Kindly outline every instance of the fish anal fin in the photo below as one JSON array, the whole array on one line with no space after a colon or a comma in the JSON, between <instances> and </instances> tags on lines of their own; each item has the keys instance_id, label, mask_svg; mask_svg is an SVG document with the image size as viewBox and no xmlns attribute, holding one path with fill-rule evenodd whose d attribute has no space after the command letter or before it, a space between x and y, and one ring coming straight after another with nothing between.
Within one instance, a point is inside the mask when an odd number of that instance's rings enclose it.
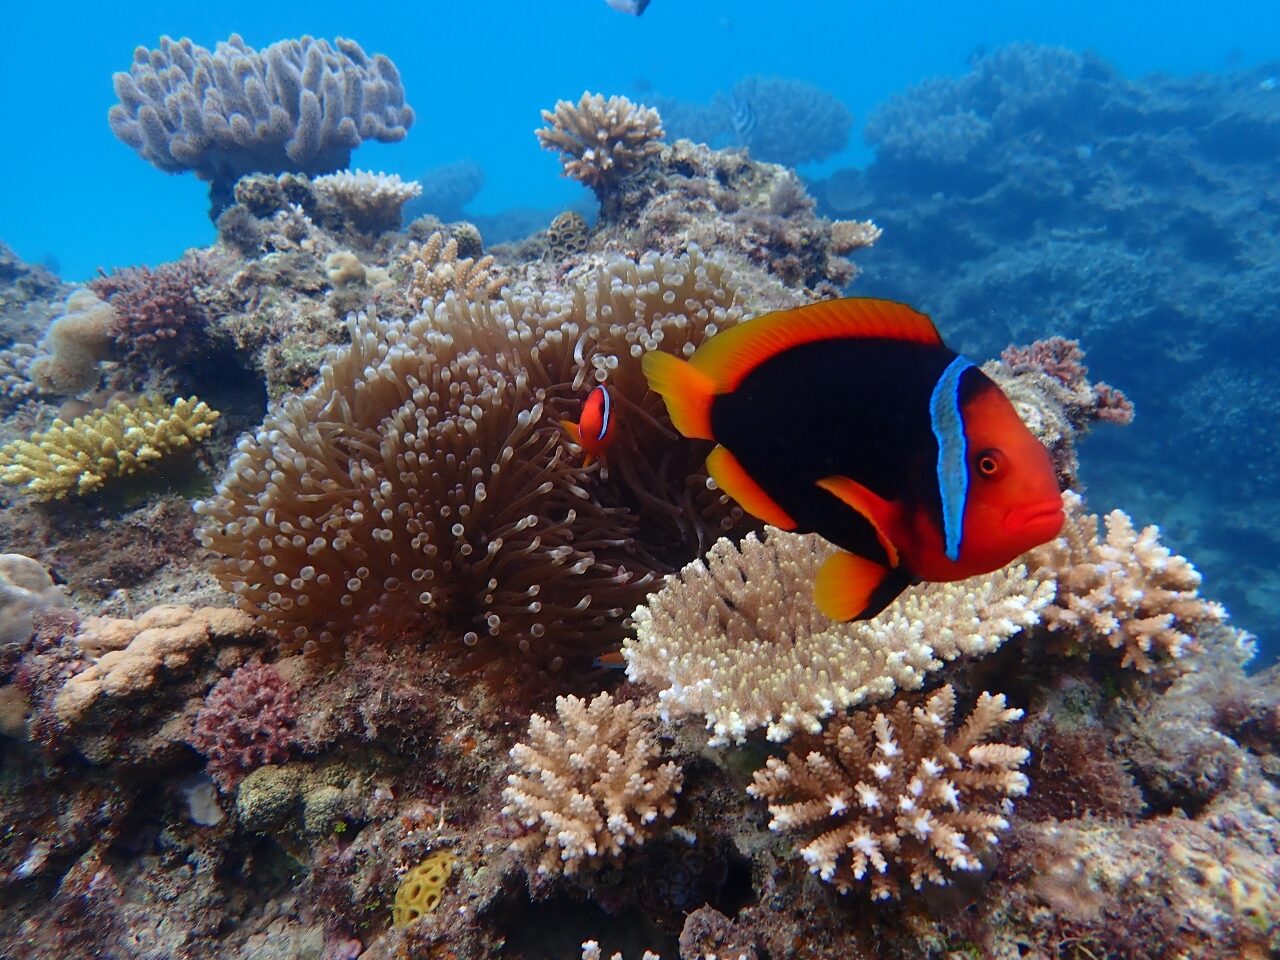
<instances>
[{"instance_id":1,"label":"fish anal fin","mask_svg":"<svg viewBox=\"0 0 1280 960\"><path fill-rule=\"evenodd\" d=\"M803 344L836 339L887 339L941 347L942 341L931 319L900 302L871 298L845 298L817 302L793 309L773 312L723 330L700 347L690 363L711 379L720 393L732 391L749 372L768 359Z\"/></svg>"},{"instance_id":2,"label":"fish anal fin","mask_svg":"<svg viewBox=\"0 0 1280 960\"><path fill-rule=\"evenodd\" d=\"M814 598L819 610L827 617L840 622L863 618L878 611L867 612L891 572L882 565L851 553L841 551L834 554L823 563L816 576L814 586Z\"/></svg>"},{"instance_id":3,"label":"fish anal fin","mask_svg":"<svg viewBox=\"0 0 1280 960\"><path fill-rule=\"evenodd\" d=\"M845 476L832 476L817 482L817 486L831 494L866 519L873 529L880 545L888 559L891 567L896 568L900 565L900 554L889 533L896 509L893 505L863 485Z\"/></svg>"},{"instance_id":4,"label":"fish anal fin","mask_svg":"<svg viewBox=\"0 0 1280 960\"><path fill-rule=\"evenodd\" d=\"M714 440L711 427L711 402L719 387L712 378L689 362L671 354L659 351L650 351L642 358L642 369L651 389L663 397L673 425L684 437Z\"/></svg>"},{"instance_id":5,"label":"fish anal fin","mask_svg":"<svg viewBox=\"0 0 1280 960\"><path fill-rule=\"evenodd\" d=\"M723 446L717 445L706 458L706 466L710 475L719 487L745 510L766 523L783 530L793 530L796 525L794 519L765 492L749 474L733 454Z\"/></svg>"}]
</instances>

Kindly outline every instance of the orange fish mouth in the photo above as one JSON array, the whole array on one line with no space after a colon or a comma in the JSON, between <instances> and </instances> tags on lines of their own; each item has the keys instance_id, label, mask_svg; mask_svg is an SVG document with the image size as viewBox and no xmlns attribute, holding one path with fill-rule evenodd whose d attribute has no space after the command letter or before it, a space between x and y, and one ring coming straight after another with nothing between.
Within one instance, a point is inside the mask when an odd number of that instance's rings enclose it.
<instances>
[{"instance_id":1,"label":"orange fish mouth","mask_svg":"<svg viewBox=\"0 0 1280 960\"><path fill-rule=\"evenodd\" d=\"M1061 497L1056 497L1051 500L1036 502L1010 511L1004 518L1004 525L1007 530L1016 533L1022 533L1032 529L1045 531L1046 538L1057 534L1064 521Z\"/></svg>"}]
</instances>

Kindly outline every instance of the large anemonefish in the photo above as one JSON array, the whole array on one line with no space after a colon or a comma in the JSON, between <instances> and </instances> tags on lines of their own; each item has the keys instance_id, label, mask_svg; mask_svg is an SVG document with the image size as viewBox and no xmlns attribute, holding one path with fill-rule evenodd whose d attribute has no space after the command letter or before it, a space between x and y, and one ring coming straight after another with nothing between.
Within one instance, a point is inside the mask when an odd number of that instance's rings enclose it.
<instances>
[{"instance_id":1,"label":"large anemonefish","mask_svg":"<svg viewBox=\"0 0 1280 960\"><path fill-rule=\"evenodd\" d=\"M590 466L593 460L601 456L613 440L615 435L612 399L606 386L601 383L592 389L583 403L578 424L566 419L559 422L570 438L585 452L583 467Z\"/></svg>"},{"instance_id":2,"label":"large anemonefish","mask_svg":"<svg viewBox=\"0 0 1280 960\"><path fill-rule=\"evenodd\" d=\"M999 387L974 364L946 347L929 318L897 302L859 298L827 301L768 314L727 329L708 340L686 361L665 352L646 353L642 365L651 388L664 397L673 424L683 435L717 442L706 462L711 478L747 511L777 528L819 534L841 548L818 572L814 597L823 613L837 620L873 617L913 581L955 581L1000 568L1025 551L1056 536L1063 523L1062 501L1051 460Z\"/></svg>"}]
</instances>

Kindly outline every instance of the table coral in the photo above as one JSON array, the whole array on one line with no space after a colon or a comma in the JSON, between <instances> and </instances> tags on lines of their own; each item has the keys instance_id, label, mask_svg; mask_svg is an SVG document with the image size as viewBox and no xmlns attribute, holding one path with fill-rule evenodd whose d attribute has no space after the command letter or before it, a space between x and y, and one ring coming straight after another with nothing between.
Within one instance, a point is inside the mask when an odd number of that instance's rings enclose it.
<instances>
[{"instance_id":1,"label":"table coral","mask_svg":"<svg viewBox=\"0 0 1280 960\"><path fill-rule=\"evenodd\" d=\"M658 686L660 699L669 714L703 713L714 744L741 742L750 731L765 726L770 740L784 740L800 729L816 734L823 718L841 709L890 697L898 689L917 689L932 672L961 656L990 654L1015 632L1039 622L1039 612L1053 595L1053 583L1032 577L1019 565L962 582L927 584L907 591L875 619L839 624L820 614L813 600L812 584L817 570L834 548L814 534L800 535L767 528L763 539L750 534L739 544L720 539L705 558L688 565L633 614L636 632L622 647L629 678Z\"/></svg>"},{"instance_id":2,"label":"table coral","mask_svg":"<svg viewBox=\"0 0 1280 960\"><path fill-rule=\"evenodd\" d=\"M1189 561L1160 544L1158 527L1152 525L1138 532L1127 514L1115 509L1105 517L1106 538L1099 539L1099 517L1086 513L1080 496L1070 491L1063 495L1068 516L1061 536L1025 556L1034 575L1057 581L1055 598L1042 612L1048 630L1066 634L1086 651L1097 646L1121 651L1121 665L1146 673L1175 666L1196 644L1193 634L1197 626L1222 622L1227 614L1221 605L1199 597L1200 575Z\"/></svg>"},{"instance_id":3,"label":"table coral","mask_svg":"<svg viewBox=\"0 0 1280 960\"><path fill-rule=\"evenodd\" d=\"M42 501L96 492L111 478L133 474L208 437L219 414L194 397L166 403L157 397L148 397L132 405L117 401L106 409L75 419L69 424L58 418L49 429L26 440L13 441L0 447L0 483L21 488L22 493Z\"/></svg>"},{"instance_id":4,"label":"table coral","mask_svg":"<svg viewBox=\"0 0 1280 960\"><path fill-rule=\"evenodd\" d=\"M511 756L521 771L508 776L503 814L516 820L527 832L512 845L520 853L540 856L538 874L575 873L582 867L595 867L620 857L625 848L641 845L655 830L654 822L672 816L684 776L675 762L658 763L662 751L656 739L636 714L636 705L628 701L615 702L608 693L601 693L589 702L571 695L556 698L557 720L536 714L531 717L527 741L512 747Z\"/></svg>"},{"instance_id":5,"label":"table coral","mask_svg":"<svg viewBox=\"0 0 1280 960\"><path fill-rule=\"evenodd\" d=\"M808 838L800 852L810 870L845 893L868 878L871 899L896 897L904 881L919 890L925 883L946 885L951 872L981 870L983 854L998 842L997 833L1009 827L1010 798L1025 794L1029 781L1017 768L1029 758L1029 750L988 740L995 728L1022 717L1022 710L1006 708L1005 697L984 692L963 724L951 731L956 698L949 684L915 708L902 699L889 712L865 711L830 724L819 741L808 737L797 743L785 760L772 756L764 769L757 771L748 792L769 804L771 829Z\"/></svg>"}]
</instances>

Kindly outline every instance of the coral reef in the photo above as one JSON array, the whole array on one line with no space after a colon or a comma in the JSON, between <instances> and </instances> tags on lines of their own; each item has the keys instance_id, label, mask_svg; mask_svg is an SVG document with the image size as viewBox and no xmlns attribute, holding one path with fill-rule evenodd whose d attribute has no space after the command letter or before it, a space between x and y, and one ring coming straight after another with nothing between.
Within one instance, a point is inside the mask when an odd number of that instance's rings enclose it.
<instances>
[{"instance_id":1,"label":"coral reef","mask_svg":"<svg viewBox=\"0 0 1280 960\"><path fill-rule=\"evenodd\" d=\"M117 321L114 311L90 290L77 290L66 298L62 313L50 326L41 344L43 354L29 363L28 370L31 382L44 393L66 396L77 395L96 386L99 379L98 363L108 356L112 340L112 330Z\"/></svg>"},{"instance_id":2,"label":"coral reef","mask_svg":"<svg viewBox=\"0 0 1280 960\"><path fill-rule=\"evenodd\" d=\"M266 764L275 764L287 759L296 737L295 728L299 710L295 691L272 664L249 663L214 685L197 715L191 745L208 759L207 772L223 790L231 790L250 772Z\"/></svg>"},{"instance_id":3,"label":"coral reef","mask_svg":"<svg viewBox=\"0 0 1280 960\"><path fill-rule=\"evenodd\" d=\"M60 499L69 495L82 496L99 490L111 478L133 474L208 437L219 415L194 397L177 399L171 404L152 396L131 405L119 401L104 410L66 422L59 419L48 430L0 447L0 483L19 487L24 494L39 500Z\"/></svg>"},{"instance_id":4,"label":"coral reef","mask_svg":"<svg viewBox=\"0 0 1280 960\"><path fill-rule=\"evenodd\" d=\"M335 204L344 214L354 230L365 235L373 236L400 229L402 209L408 201L421 194L421 185L415 181L402 181L398 175L357 171L343 171L314 178L312 188L317 195Z\"/></svg>"},{"instance_id":5,"label":"coral reef","mask_svg":"<svg viewBox=\"0 0 1280 960\"><path fill-rule=\"evenodd\" d=\"M35 560L19 554L3 553L0 557L0 644L12 644L24 642L33 630L32 614L46 609L65 605L65 597L45 568Z\"/></svg>"},{"instance_id":6,"label":"coral reef","mask_svg":"<svg viewBox=\"0 0 1280 960\"><path fill-rule=\"evenodd\" d=\"M483 168L471 161L458 161L429 169L416 178L421 185L421 194L404 205L405 218L411 220L427 215L433 216L444 222L466 220L465 207L483 188L485 179Z\"/></svg>"},{"instance_id":7,"label":"coral reef","mask_svg":"<svg viewBox=\"0 0 1280 960\"><path fill-rule=\"evenodd\" d=\"M427 300L443 300L446 294L451 291L466 299L491 298L497 295L509 281L508 276L496 267L494 258L491 254L477 259L459 256L457 237L445 238L444 234L438 231L430 236L424 244L411 243L401 259L401 264L411 272L406 295L412 310L421 309Z\"/></svg>"},{"instance_id":8,"label":"coral reef","mask_svg":"<svg viewBox=\"0 0 1280 960\"><path fill-rule=\"evenodd\" d=\"M308 37L277 42L259 52L247 46L237 34L210 51L186 39L161 38L157 49L137 48L130 71L114 74L115 93L120 102L108 112L113 133L157 168L170 172L193 171L209 184L214 218L228 204L233 183L242 175L254 172L324 173L347 167L351 152L365 139L392 142L403 138L415 115L405 103L403 87L394 63L380 53L370 58L355 41L338 37L333 44Z\"/></svg>"},{"instance_id":9,"label":"coral reef","mask_svg":"<svg viewBox=\"0 0 1280 960\"><path fill-rule=\"evenodd\" d=\"M762 161L794 167L802 163L822 160L845 149L853 123L852 115L840 100L827 91L800 80L755 75L744 78L734 85L729 97L733 112L733 124L741 145L749 149L752 156Z\"/></svg>"},{"instance_id":10,"label":"coral reef","mask_svg":"<svg viewBox=\"0 0 1280 960\"><path fill-rule=\"evenodd\" d=\"M403 927L432 912L439 906L442 890L452 875L456 858L452 852L446 850L434 853L408 871L396 892L393 914L393 925Z\"/></svg>"},{"instance_id":11,"label":"coral reef","mask_svg":"<svg viewBox=\"0 0 1280 960\"><path fill-rule=\"evenodd\" d=\"M809 869L844 893L865 881L873 900L899 896L902 885L948 884L950 872L981 870L985 853L998 842L997 832L1009 829L1010 799L1027 793L1028 779L1019 769L1030 755L1027 749L988 740L997 727L1023 717L1022 710L1007 708L1004 696L983 693L962 725L951 731L956 700L954 690L946 685L917 707L902 699L889 712L867 711L828 726L819 743L797 742L785 760L771 757L765 769L757 771L748 792L769 804L770 829L809 838L799 850Z\"/></svg>"},{"instance_id":12,"label":"coral reef","mask_svg":"<svg viewBox=\"0 0 1280 960\"><path fill-rule=\"evenodd\" d=\"M703 713L715 743L741 742L750 731L765 726L770 740L784 740L797 731L819 732L822 719L839 710L885 699L899 689L918 689L931 673L959 657L989 654L1021 629L1037 624L1040 611L1053 595L1053 583L1029 577L1022 565L956 584L929 584L907 592L877 617L866 622L834 623L820 613L812 599L812 583L818 568L834 548L815 535L799 535L768 528L762 540L751 533L737 545L720 539L703 558L688 565L634 613L635 636L623 642L628 677L659 687L659 699L669 714Z\"/></svg>"},{"instance_id":13,"label":"coral reef","mask_svg":"<svg viewBox=\"0 0 1280 960\"><path fill-rule=\"evenodd\" d=\"M1040 612L1049 631L1064 633L1088 655L1091 647L1121 651L1121 666L1146 672L1174 668L1196 644L1192 634L1200 625L1220 623L1227 615L1221 605L1199 597L1200 575L1190 563L1159 543L1159 529L1152 525L1138 532L1128 516L1117 509L1105 516L1106 538L1099 540L1099 518L1086 513L1080 496L1069 491L1064 497L1068 517L1061 536L1029 553L1026 558L1033 575L1057 583L1053 601Z\"/></svg>"},{"instance_id":14,"label":"coral reef","mask_svg":"<svg viewBox=\"0 0 1280 960\"><path fill-rule=\"evenodd\" d=\"M538 873L573 873L620 857L626 848L642 845L654 830L655 821L671 817L684 777L675 762L658 763L662 749L636 713L635 703L617 702L605 692L588 702L572 695L556 698L557 721L535 714L530 719L528 741L512 747L511 755L521 772L508 776L503 813L520 824L526 833L512 844L519 853L538 857Z\"/></svg>"},{"instance_id":15,"label":"coral reef","mask_svg":"<svg viewBox=\"0 0 1280 960\"><path fill-rule=\"evenodd\" d=\"M177 365L187 361L191 353L206 346L208 312L197 291L213 279L212 268L197 253L153 269L144 266L125 268L100 276L89 283L89 288L102 300L110 304L113 313L106 328L119 353L143 353L148 360Z\"/></svg>"},{"instance_id":16,"label":"coral reef","mask_svg":"<svg viewBox=\"0 0 1280 960\"><path fill-rule=\"evenodd\" d=\"M660 150L660 142L664 136L661 119L655 109L632 103L627 97L611 96L606 100L603 95L584 92L578 102L559 100L552 111L542 111L542 119L549 125L535 131L543 148L559 151L566 175L592 188L602 200L608 195L608 188L626 175L639 169Z\"/></svg>"}]
</instances>

